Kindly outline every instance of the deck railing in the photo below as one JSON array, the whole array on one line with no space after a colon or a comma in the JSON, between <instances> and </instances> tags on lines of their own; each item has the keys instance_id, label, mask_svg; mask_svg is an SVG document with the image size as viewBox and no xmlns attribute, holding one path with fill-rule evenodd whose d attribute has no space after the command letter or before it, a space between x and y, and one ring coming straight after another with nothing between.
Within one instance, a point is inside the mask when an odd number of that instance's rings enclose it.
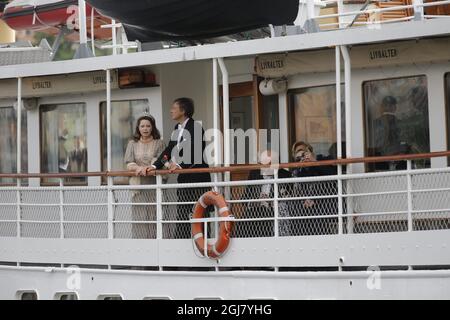
<instances>
[{"instance_id":1,"label":"deck railing","mask_svg":"<svg viewBox=\"0 0 450 320\"><path fill-rule=\"evenodd\" d=\"M448 18L450 13L450 1L424 1L420 0L398 1L367 1L361 4L360 10L350 11L344 11L345 6L343 0L327 0L320 3L329 6L335 5L337 9L337 13L327 14L323 14L307 18L315 19L322 29L343 29L354 26L363 26L386 23L441 18ZM336 18L337 22L327 23L322 21ZM431 14L427 11L432 11L436 14Z\"/></svg>"},{"instance_id":2,"label":"deck railing","mask_svg":"<svg viewBox=\"0 0 450 320\"><path fill-rule=\"evenodd\" d=\"M369 158L359 158L301 163L282 164L272 167L275 176L269 179L246 181L222 181L222 173L266 169L271 167L259 165L251 165L223 168L179 170L178 174L208 172L216 176L212 183L190 184L163 184L163 175L168 175L168 171L157 171L157 183L153 185L122 185L64 186L65 179L76 177L117 177L132 176L133 172L112 172L61 174L0 174L0 178L20 179L53 178L59 180L59 185L46 187L18 186L0 186L0 237L87 239L176 239L190 238L190 215L197 200L204 192L213 189L225 195L235 219L235 224L232 237L239 238L321 236L340 234L407 232L426 230L450 229L450 168L415 168L414 164L416 160L450 156L450 152ZM336 174L298 178L280 178L279 170L319 166L331 169L347 165L390 162L407 164L405 170L350 174ZM209 237L213 237L219 220L213 214L205 220L210 231Z\"/></svg>"}]
</instances>

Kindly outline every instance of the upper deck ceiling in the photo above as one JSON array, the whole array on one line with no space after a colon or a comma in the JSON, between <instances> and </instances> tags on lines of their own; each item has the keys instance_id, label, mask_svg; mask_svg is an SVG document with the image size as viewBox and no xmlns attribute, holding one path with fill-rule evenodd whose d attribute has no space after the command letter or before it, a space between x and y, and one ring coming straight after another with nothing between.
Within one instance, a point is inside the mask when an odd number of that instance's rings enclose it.
<instances>
[{"instance_id":1,"label":"upper deck ceiling","mask_svg":"<svg viewBox=\"0 0 450 320\"><path fill-rule=\"evenodd\" d=\"M317 49L342 45L355 45L432 37L450 35L450 19L432 19L427 20L385 24L369 28L359 28L303 34L290 36L215 44L191 47L158 50L142 52L125 55L121 55L34 64L29 64L0 67L0 79L74 73L101 70L179 62L210 59L222 57L227 58L271 53Z\"/></svg>"}]
</instances>

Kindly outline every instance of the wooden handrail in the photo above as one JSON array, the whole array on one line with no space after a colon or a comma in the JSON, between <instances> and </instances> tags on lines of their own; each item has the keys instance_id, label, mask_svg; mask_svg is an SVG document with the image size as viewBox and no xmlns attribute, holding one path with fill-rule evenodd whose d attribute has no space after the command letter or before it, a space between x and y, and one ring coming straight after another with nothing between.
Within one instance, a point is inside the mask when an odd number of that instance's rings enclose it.
<instances>
[{"instance_id":1,"label":"wooden handrail","mask_svg":"<svg viewBox=\"0 0 450 320\"><path fill-rule=\"evenodd\" d=\"M419 154L409 154L390 156L353 158L336 160L327 160L311 162L300 162L281 164L275 166L258 164L246 165L239 165L228 167L218 167L187 169L181 169L171 172L168 170L159 170L155 171L155 175L178 174L213 173L238 172L257 170L264 168L272 168L285 169L311 167L330 166L345 165L361 163L370 163L413 160L437 158L442 157L450 157L450 151L443 151L441 152L435 152ZM136 175L131 171L116 171L112 172L100 172L78 173L67 173L31 174L0 174L0 178L24 179L37 178L57 178L61 179L68 178L91 177L130 177Z\"/></svg>"}]
</instances>

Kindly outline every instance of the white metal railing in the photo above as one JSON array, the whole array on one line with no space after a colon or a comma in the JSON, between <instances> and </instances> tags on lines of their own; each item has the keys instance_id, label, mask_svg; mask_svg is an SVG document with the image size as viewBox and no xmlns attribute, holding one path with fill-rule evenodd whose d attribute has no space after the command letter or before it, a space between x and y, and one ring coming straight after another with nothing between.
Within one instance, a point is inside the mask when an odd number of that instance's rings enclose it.
<instances>
[{"instance_id":1,"label":"white metal railing","mask_svg":"<svg viewBox=\"0 0 450 320\"><path fill-rule=\"evenodd\" d=\"M363 25L382 24L387 23L407 21L418 18L422 20L425 19L446 18L450 17L447 15L428 15L424 14L424 8L445 6L450 4L450 0L431 2L424 2L420 0L416 0L411 4L407 4L383 8L368 8L364 7L358 11L350 11L344 12L345 5L343 4L342 0L327 0L322 2L327 5L337 4L338 13L310 16L308 18L319 21L320 27L337 27L338 29L347 28L353 25ZM383 20L374 18L373 21L357 21L343 22L342 19L346 17L351 18L356 18L361 15L374 15L383 13L387 13L401 10L413 10L414 14L413 15L400 18L395 18ZM338 22L330 23L320 23L320 20L329 19L334 18L338 19ZM314 2L314 0L307 0L310 2ZM382 3L390 3L386 1Z\"/></svg>"},{"instance_id":2,"label":"white metal railing","mask_svg":"<svg viewBox=\"0 0 450 320\"><path fill-rule=\"evenodd\" d=\"M219 219L213 216L200 220L189 220L192 209L200 195L213 188L223 192L226 187L230 190L230 196L227 200L235 218L233 237L246 238L300 236L312 235L321 236L336 234L359 233L407 232L419 230L450 229L450 168L426 169L413 169L411 160L407 160L408 170L389 172L367 173L280 179L276 173L273 179L267 180L240 181L194 184L163 184L160 177L156 185L128 186L118 186L114 185L87 187L64 186L63 178L55 187L28 187L20 186L0 187L0 237L49 238L84 239L88 238L123 239L175 239L190 238L190 224L199 221L206 222L213 238ZM262 186L271 191L268 197L261 198Z\"/></svg>"}]
</instances>

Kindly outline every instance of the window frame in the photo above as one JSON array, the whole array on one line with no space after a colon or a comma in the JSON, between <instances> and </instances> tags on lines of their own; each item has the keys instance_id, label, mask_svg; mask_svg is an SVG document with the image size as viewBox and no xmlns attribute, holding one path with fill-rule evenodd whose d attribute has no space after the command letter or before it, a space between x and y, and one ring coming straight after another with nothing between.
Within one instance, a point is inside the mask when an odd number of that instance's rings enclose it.
<instances>
[{"instance_id":1,"label":"window frame","mask_svg":"<svg viewBox=\"0 0 450 320\"><path fill-rule=\"evenodd\" d=\"M428 87L429 83L429 78L427 74L410 74L412 75L397 76L399 77L383 78L369 79L361 82L361 97L362 101L361 102L362 109L363 139L363 145L364 157L369 157L368 152L368 143L367 145L368 137L367 115L364 91L364 86L367 82L371 82L402 79L412 78L425 77L427 85L427 97L429 97L429 91ZM369 170L369 163L365 163L364 168L365 172L373 172ZM428 110L427 109L428 115L428 121L430 118L430 106L429 99L427 104ZM431 149L431 141L430 126L428 129L429 140L428 143Z\"/></svg>"},{"instance_id":2,"label":"window frame","mask_svg":"<svg viewBox=\"0 0 450 320\"><path fill-rule=\"evenodd\" d=\"M87 127L88 123L87 122L87 114L88 103L85 101L81 102L77 102L57 103L51 103L41 104L38 106L39 112L39 135L40 163L39 165L41 174L47 174L43 172L43 159L44 155L43 148L43 125L42 120L43 108L50 106L55 106L57 107L63 105L83 105L85 109L86 131L86 142L89 139L88 134L89 131ZM67 181L66 182L67 178L63 180L64 186L88 186L88 180L86 177L84 182ZM57 186L60 184L56 182L48 182L46 178L43 178L39 180L41 186ZM89 159L89 153L87 153L87 159ZM86 146L87 149L88 142Z\"/></svg>"},{"instance_id":3,"label":"window frame","mask_svg":"<svg viewBox=\"0 0 450 320\"><path fill-rule=\"evenodd\" d=\"M27 112L24 108L22 111L22 116L24 119L22 119L22 131L25 127L26 131L25 130L25 136L23 131L22 133L22 138L26 136L26 145L22 145L21 156L22 154L22 168L21 172L23 173L27 173L28 171L28 136L27 138L28 125ZM10 109L14 110L15 109L14 104L8 103L6 104L1 104L0 106L0 110L3 109ZM1 178L0 180L0 186L4 187L13 186L17 186L17 184L15 183L6 183L1 181ZM22 180L22 185L28 185L28 184L27 180L23 179ZM24 168L24 155L26 155L26 165ZM15 160L16 168L17 170L17 158L15 154ZM17 137L17 127L16 129L16 135L12 138L16 139ZM16 174L16 172L12 172L11 174ZM16 111L15 114L17 114ZM16 143L17 145L17 140Z\"/></svg>"},{"instance_id":4,"label":"window frame","mask_svg":"<svg viewBox=\"0 0 450 320\"><path fill-rule=\"evenodd\" d=\"M287 114L289 115L292 110L291 109L290 99L292 94L298 93L298 91L316 88L329 87L334 87L334 91L336 92L336 83L325 83L325 84L303 87L292 88L288 90L286 94L286 98ZM289 162L293 162L292 154L291 153L291 149L293 145L296 141L293 141L292 129L295 128L296 118L293 116L287 119L288 128L287 126L288 136L288 142ZM345 95L341 95L341 103L345 103ZM345 83L341 81L340 87L341 85L341 92L344 88ZM345 134L342 138L342 142L345 143ZM337 118L337 109L335 105L336 116ZM344 121L342 129L345 130ZM337 138L338 135L337 130L335 133ZM345 157L344 150L343 151L343 157ZM306 142L310 143L307 140Z\"/></svg>"},{"instance_id":5,"label":"window frame","mask_svg":"<svg viewBox=\"0 0 450 320\"><path fill-rule=\"evenodd\" d=\"M62 301L61 297L68 295L72 295L76 297L75 301L76 300L80 300L79 298L79 294L76 292L56 292L54 296L54 300L57 300Z\"/></svg>"},{"instance_id":6,"label":"window frame","mask_svg":"<svg viewBox=\"0 0 450 320\"><path fill-rule=\"evenodd\" d=\"M96 300L104 300L102 301L109 300L115 300L119 301L120 300L124 300L124 296L121 294L99 294ZM121 298L119 299L114 299L116 298ZM110 299L107 299L108 298Z\"/></svg>"},{"instance_id":7,"label":"window frame","mask_svg":"<svg viewBox=\"0 0 450 320\"><path fill-rule=\"evenodd\" d=\"M40 300L38 291L30 289L31 290L18 290L16 293L16 300L24 301L26 301L22 299L24 294L34 294L36 295L36 299L30 300L28 301L35 301Z\"/></svg>"},{"instance_id":8,"label":"window frame","mask_svg":"<svg viewBox=\"0 0 450 320\"><path fill-rule=\"evenodd\" d=\"M103 154L107 146L107 141L104 141L103 134L103 130L107 131L107 128L102 126L102 105L105 104L105 109L107 108L106 103L107 105L107 100L101 100L98 102L99 122L99 129L100 151L100 167L102 172L106 172L108 168L104 168L103 158ZM141 98L127 99L123 99L111 100L111 110L113 107L113 103L118 102L124 102L145 101L150 109L150 99L146 97ZM107 184L107 179L102 177L101 182L102 186ZM132 131L130 137L130 141L134 133L134 123L132 126ZM128 185L128 183L120 183L114 182L115 185ZM161 130L162 126L162 123L158 128ZM105 116L106 118L106 113Z\"/></svg>"}]
</instances>

